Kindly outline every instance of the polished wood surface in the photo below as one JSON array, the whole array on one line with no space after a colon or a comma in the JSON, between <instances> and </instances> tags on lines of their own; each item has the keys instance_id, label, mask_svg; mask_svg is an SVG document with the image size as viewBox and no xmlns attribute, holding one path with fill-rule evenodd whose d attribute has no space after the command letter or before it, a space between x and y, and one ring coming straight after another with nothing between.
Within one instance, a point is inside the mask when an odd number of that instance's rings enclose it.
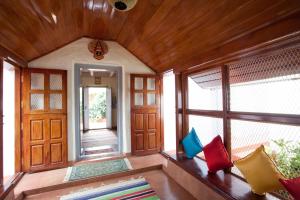
<instances>
[{"instance_id":1,"label":"polished wood surface","mask_svg":"<svg viewBox=\"0 0 300 200\"><path fill-rule=\"evenodd\" d=\"M15 173L17 173L22 171L21 166L21 161L22 163L21 157L22 153L21 138L21 69L17 67L14 68L15 72Z\"/></svg>"},{"instance_id":2,"label":"polished wood surface","mask_svg":"<svg viewBox=\"0 0 300 200\"><path fill-rule=\"evenodd\" d=\"M22 171L38 171L62 167L67 165L67 88L66 71L62 70L38 69L33 69L29 68L23 70L23 94L22 98L23 104L23 114L22 118L23 124L23 162ZM37 110L31 110L31 94L41 94L44 96L43 100L44 108ZM51 94L61 95L61 109L51 109L51 102L50 98ZM44 77L42 82L39 84L45 89L32 89L31 85L36 82L31 77L35 76L38 74ZM61 81L55 80L62 83L56 87L52 87L56 90L51 90L51 85L53 85L53 79L51 83L51 76L54 76L61 76Z\"/></svg>"},{"instance_id":3,"label":"polished wood surface","mask_svg":"<svg viewBox=\"0 0 300 200\"><path fill-rule=\"evenodd\" d=\"M217 58L300 30L300 0L277 0L273 1L263 0L259 1L249 0L240 1L224 0L211 1L207 0L202 1L194 0L185 1L175 0L158 0L138 1L137 6L128 12L120 12L112 9L107 0L78 0L66 1L52 0L40 1L2 0L0 4L0 44L24 60L29 61L54 50L72 41L84 36L107 40L114 40L121 44L154 70L160 72L173 68L180 70L213 60Z\"/></svg>"},{"instance_id":4,"label":"polished wood surface","mask_svg":"<svg viewBox=\"0 0 300 200\"><path fill-rule=\"evenodd\" d=\"M130 84L131 92L130 90L131 99L131 150L133 155L145 155L155 153L161 151L161 119L160 115L161 110L160 105L160 77L155 75L135 74L131 74L130 78L131 80ZM151 105L148 104L148 97L149 93L155 95L155 103ZM154 80L155 87L153 90L149 90L148 85L148 80L149 78ZM142 99L138 98L143 102L139 105L137 105L135 94L142 94ZM142 88L135 88L136 79L141 79L143 85L138 85Z\"/></svg>"},{"instance_id":5,"label":"polished wood surface","mask_svg":"<svg viewBox=\"0 0 300 200\"><path fill-rule=\"evenodd\" d=\"M215 175L208 172L207 165L205 161L201 159L196 157L193 159L189 159L183 154L178 154L176 155L170 155L172 156L164 155L169 158L169 160L177 165L209 187L215 192L221 195L224 199L233 200L239 199L240 200L272 200L279 199L269 194L262 196L257 195L252 192L249 184L242 180L236 176L230 173L226 173L222 171L218 171Z\"/></svg>"}]
</instances>

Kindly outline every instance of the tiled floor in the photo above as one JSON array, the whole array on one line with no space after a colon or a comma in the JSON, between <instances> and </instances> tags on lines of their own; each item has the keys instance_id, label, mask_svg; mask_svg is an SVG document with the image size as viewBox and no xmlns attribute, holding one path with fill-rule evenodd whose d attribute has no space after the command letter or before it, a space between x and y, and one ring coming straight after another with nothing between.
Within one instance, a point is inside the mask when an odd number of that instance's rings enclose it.
<instances>
[{"instance_id":1,"label":"tiled floor","mask_svg":"<svg viewBox=\"0 0 300 200\"><path fill-rule=\"evenodd\" d=\"M25 174L21 181L18 184L15 189L15 195L17 196L23 191L30 190L38 188L46 187L63 183L63 181L67 171L67 168L61 168L63 169L59 169L42 172L30 174ZM166 160L164 157L159 154L153 154L155 155L143 156L138 157L132 156L128 157L129 160L134 170L135 169L139 169L143 168L157 165L161 164L165 164ZM78 163L75 164L80 164L84 162L98 162L96 161L82 161Z\"/></svg>"},{"instance_id":2,"label":"tiled floor","mask_svg":"<svg viewBox=\"0 0 300 200\"><path fill-rule=\"evenodd\" d=\"M128 176L121 179L117 178L101 182L97 182L81 186L72 187L60 190L51 191L51 192L42 193L37 195L29 196L24 199L37 200L41 199L46 200L58 200L61 196L69 194L75 192L81 191L98 187L102 186L103 184L107 185L108 184L115 183L121 180L129 180L132 178L144 177L150 184L151 186L162 200L195 200L195 198L180 186L172 179L167 176L162 170L154 170L146 172L137 174L133 176Z\"/></svg>"}]
</instances>

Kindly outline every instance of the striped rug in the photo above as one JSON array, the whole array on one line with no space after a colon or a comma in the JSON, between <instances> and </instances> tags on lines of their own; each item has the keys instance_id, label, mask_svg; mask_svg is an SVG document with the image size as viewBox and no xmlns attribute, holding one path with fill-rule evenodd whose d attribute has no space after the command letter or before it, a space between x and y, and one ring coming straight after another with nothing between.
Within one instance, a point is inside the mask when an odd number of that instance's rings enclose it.
<instances>
[{"instance_id":1,"label":"striped rug","mask_svg":"<svg viewBox=\"0 0 300 200\"><path fill-rule=\"evenodd\" d=\"M74 193L67 195L61 197L60 200L86 200L90 199L97 200L159 200L159 198L149 184L144 178L138 178L140 179L136 179L117 183L109 185L104 186L97 188L80 192Z\"/></svg>"}]
</instances>

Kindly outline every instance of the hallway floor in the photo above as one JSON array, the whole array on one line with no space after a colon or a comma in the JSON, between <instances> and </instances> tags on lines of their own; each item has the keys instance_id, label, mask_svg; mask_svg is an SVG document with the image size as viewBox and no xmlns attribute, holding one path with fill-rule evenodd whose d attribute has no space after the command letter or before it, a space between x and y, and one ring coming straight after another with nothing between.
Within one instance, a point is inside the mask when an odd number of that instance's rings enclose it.
<instances>
[{"instance_id":1,"label":"hallway floor","mask_svg":"<svg viewBox=\"0 0 300 200\"><path fill-rule=\"evenodd\" d=\"M117 152L118 150L118 143L117 130L107 129L99 129L95 130L90 130L86 132L81 132L81 139L82 155L88 155L97 154L108 153Z\"/></svg>"},{"instance_id":2,"label":"hallway floor","mask_svg":"<svg viewBox=\"0 0 300 200\"><path fill-rule=\"evenodd\" d=\"M30 174L28 173L24 175L22 179L18 184L15 189L15 196L19 196L21 192L26 191L35 190L40 188L51 187L64 183L64 179L66 175L67 171L68 168L60 168L62 169L58 169L40 172ZM142 156L131 156L127 157L130 162L133 169L139 169L165 164L166 160L162 155L158 154L152 154L154 155ZM73 165L78 165L89 162L100 162L104 160L110 160L108 159L96 159L92 160L85 160L77 162ZM113 159L117 159L115 158L110 158Z\"/></svg>"}]
</instances>

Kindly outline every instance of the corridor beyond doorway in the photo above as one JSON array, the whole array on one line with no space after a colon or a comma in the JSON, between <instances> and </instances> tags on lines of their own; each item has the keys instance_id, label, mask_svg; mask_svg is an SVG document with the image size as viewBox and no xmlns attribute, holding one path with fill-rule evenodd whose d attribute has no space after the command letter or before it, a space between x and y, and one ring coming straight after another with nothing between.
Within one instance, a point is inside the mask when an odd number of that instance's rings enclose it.
<instances>
[{"instance_id":1,"label":"corridor beyond doorway","mask_svg":"<svg viewBox=\"0 0 300 200\"><path fill-rule=\"evenodd\" d=\"M119 152L119 143L117 131L117 109L116 105L117 95L117 77L114 71L99 69L85 69L80 70L80 146L80 152L81 156L85 156L104 155Z\"/></svg>"}]
</instances>

